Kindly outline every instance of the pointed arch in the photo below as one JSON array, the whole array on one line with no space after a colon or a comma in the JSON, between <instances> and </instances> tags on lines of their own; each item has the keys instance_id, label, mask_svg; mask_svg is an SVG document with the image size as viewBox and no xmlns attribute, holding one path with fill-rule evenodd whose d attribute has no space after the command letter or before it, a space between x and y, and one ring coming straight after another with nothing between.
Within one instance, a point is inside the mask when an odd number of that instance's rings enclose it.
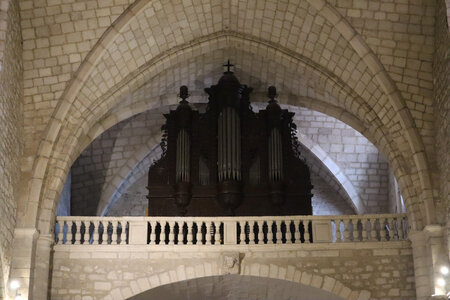
<instances>
[{"instance_id":1,"label":"pointed arch","mask_svg":"<svg viewBox=\"0 0 450 300\"><path fill-rule=\"evenodd\" d=\"M353 299L366 300L370 299L371 292L364 290L353 290L330 276L324 276L307 272L303 272L293 266L283 266L275 264L269 264L254 263L242 267L240 275L284 280L309 286L323 290L343 299ZM203 278L213 276L219 276L224 274L219 267L210 263L204 263L195 267L186 267L182 264L176 268L148 276L142 277L130 282L129 286L112 289L102 300L121 299L125 299L139 294L153 288L190 279Z\"/></svg>"}]
</instances>

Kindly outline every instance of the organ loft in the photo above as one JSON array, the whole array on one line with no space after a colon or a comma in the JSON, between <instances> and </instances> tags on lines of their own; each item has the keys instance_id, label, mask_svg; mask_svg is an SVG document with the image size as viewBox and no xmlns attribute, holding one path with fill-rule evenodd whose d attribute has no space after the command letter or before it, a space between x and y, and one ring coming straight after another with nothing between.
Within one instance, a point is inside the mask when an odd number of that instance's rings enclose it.
<instances>
[{"instance_id":1,"label":"organ loft","mask_svg":"<svg viewBox=\"0 0 450 300\"><path fill-rule=\"evenodd\" d=\"M179 96L181 100L176 108L165 115L166 121L162 128L163 134L161 145L163 152L162 157L150 166L148 178L148 212L150 216L173 216L177 215L204 216L244 215L248 216L271 215L312 215L310 171L304 161L300 158L299 145L296 135L296 126L293 121L294 113L280 107L276 99L277 95L276 88L272 86L268 88L268 103L264 110L254 113L250 101L251 88L240 83L230 69L231 65L228 61L226 70L217 84L205 89L209 97L205 113L194 110L188 102L189 95L187 86L181 86Z\"/></svg>"}]
</instances>

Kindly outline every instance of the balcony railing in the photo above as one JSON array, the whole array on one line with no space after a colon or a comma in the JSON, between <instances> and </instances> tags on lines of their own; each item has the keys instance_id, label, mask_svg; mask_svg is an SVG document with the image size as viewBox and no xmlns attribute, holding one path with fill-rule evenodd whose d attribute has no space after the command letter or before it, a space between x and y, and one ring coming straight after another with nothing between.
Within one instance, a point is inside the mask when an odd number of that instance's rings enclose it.
<instances>
[{"instance_id":1,"label":"balcony railing","mask_svg":"<svg viewBox=\"0 0 450 300\"><path fill-rule=\"evenodd\" d=\"M249 217L76 217L57 217L55 228L55 243L59 245L212 245L247 245L329 243L386 242L406 240L409 228L405 214L381 214L377 215L321 216L277 216Z\"/></svg>"}]
</instances>

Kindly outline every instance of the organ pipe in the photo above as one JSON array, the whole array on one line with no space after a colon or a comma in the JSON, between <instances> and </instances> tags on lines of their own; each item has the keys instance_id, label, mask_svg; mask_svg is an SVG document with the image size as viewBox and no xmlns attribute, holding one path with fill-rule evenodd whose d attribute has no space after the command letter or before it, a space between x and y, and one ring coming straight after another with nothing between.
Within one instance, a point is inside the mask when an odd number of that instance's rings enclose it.
<instances>
[{"instance_id":1,"label":"organ pipe","mask_svg":"<svg viewBox=\"0 0 450 300\"><path fill-rule=\"evenodd\" d=\"M269 104L267 107L268 121L269 130L270 130L268 145L268 160L269 178L271 182L281 182L283 179L283 153L281 131L280 132L281 122L281 109L276 100L275 99L276 95L276 91L275 87L269 87L269 91L268 95L270 99Z\"/></svg>"},{"instance_id":2,"label":"organ pipe","mask_svg":"<svg viewBox=\"0 0 450 300\"><path fill-rule=\"evenodd\" d=\"M180 89L180 96L182 99L176 111L177 118L176 119L177 127L179 128L177 137L176 142L176 183L190 183L190 137L188 128L190 128L191 124L191 109L186 99L189 95L188 94L188 90L186 86L182 86Z\"/></svg>"},{"instance_id":3,"label":"organ pipe","mask_svg":"<svg viewBox=\"0 0 450 300\"><path fill-rule=\"evenodd\" d=\"M218 125L218 175L219 181L231 180L235 180L239 181L241 178L240 155L241 157L240 140L240 123L239 116L234 108L225 106L219 116Z\"/></svg>"},{"instance_id":4,"label":"organ pipe","mask_svg":"<svg viewBox=\"0 0 450 300\"><path fill-rule=\"evenodd\" d=\"M184 129L179 131L177 139L176 167L176 182L189 182L190 180L190 141L188 132Z\"/></svg>"}]
</instances>

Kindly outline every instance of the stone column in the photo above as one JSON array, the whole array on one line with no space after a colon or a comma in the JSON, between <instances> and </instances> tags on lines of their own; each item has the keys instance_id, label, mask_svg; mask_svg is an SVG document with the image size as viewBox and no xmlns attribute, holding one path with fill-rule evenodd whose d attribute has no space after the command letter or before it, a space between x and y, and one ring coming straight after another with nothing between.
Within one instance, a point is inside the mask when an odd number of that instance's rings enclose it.
<instances>
[{"instance_id":1,"label":"stone column","mask_svg":"<svg viewBox=\"0 0 450 300\"><path fill-rule=\"evenodd\" d=\"M444 294L446 292L437 285L437 279L441 276L439 272L441 265L448 265L448 255L444 242L444 228L439 225L428 225L421 231L411 231L409 235L412 245L414 263L416 292L417 300L439 299L439 296Z\"/></svg>"},{"instance_id":2,"label":"stone column","mask_svg":"<svg viewBox=\"0 0 450 300\"><path fill-rule=\"evenodd\" d=\"M54 242L53 236L49 234L47 235L40 235L37 240L36 249L36 254L34 274L34 281L33 288L32 299L47 299L49 284L50 273L51 253Z\"/></svg>"},{"instance_id":3,"label":"stone column","mask_svg":"<svg viewBox=\"0 0 450 300\"><path fill-rule=\"evenodd\" d=\"M424 231L411 231L408 235L412 243L413 258L414 264L415 285L416 289L416 296L418 300L426 300L431 293L431 290L429 278L429 261L428 248L426 244L426 239Z\"/></svg>"},{"instance_id":4,"label":"stone column","mask_svg":"<svg viewBox=\"0 0 450 300\"><path fill-rule=\"evenodd\" d=\"M10 276L9 280L17 280L20 284L19 292L25 300L32 299L32 290L34 273L36 242L36 240L39 234L36 228L16 228L14 232L14 239L12 249L13 254L12 258ZM10 295L13 299L15 295Z\"/></svg>"},{"instance_id":5,"label":"stone column","mask_svg":"<svg viewBox=\"0 0 450 300\"><path fill-rule=\"evenodd\" d=\"M426 243L429 249L430 261L430 284L432 288L432 295L444 295L449 291L444 287L442 287L437 284L438 279L444 277L440 272L440 268L443 266L449 266L448 254L446 249L444 233L445 233L445 227L438 225L429 225L424 228L426 239ZM450 278L446 278L447 287L450 286L448 282Z\"/></svg>"}]
</instances>

